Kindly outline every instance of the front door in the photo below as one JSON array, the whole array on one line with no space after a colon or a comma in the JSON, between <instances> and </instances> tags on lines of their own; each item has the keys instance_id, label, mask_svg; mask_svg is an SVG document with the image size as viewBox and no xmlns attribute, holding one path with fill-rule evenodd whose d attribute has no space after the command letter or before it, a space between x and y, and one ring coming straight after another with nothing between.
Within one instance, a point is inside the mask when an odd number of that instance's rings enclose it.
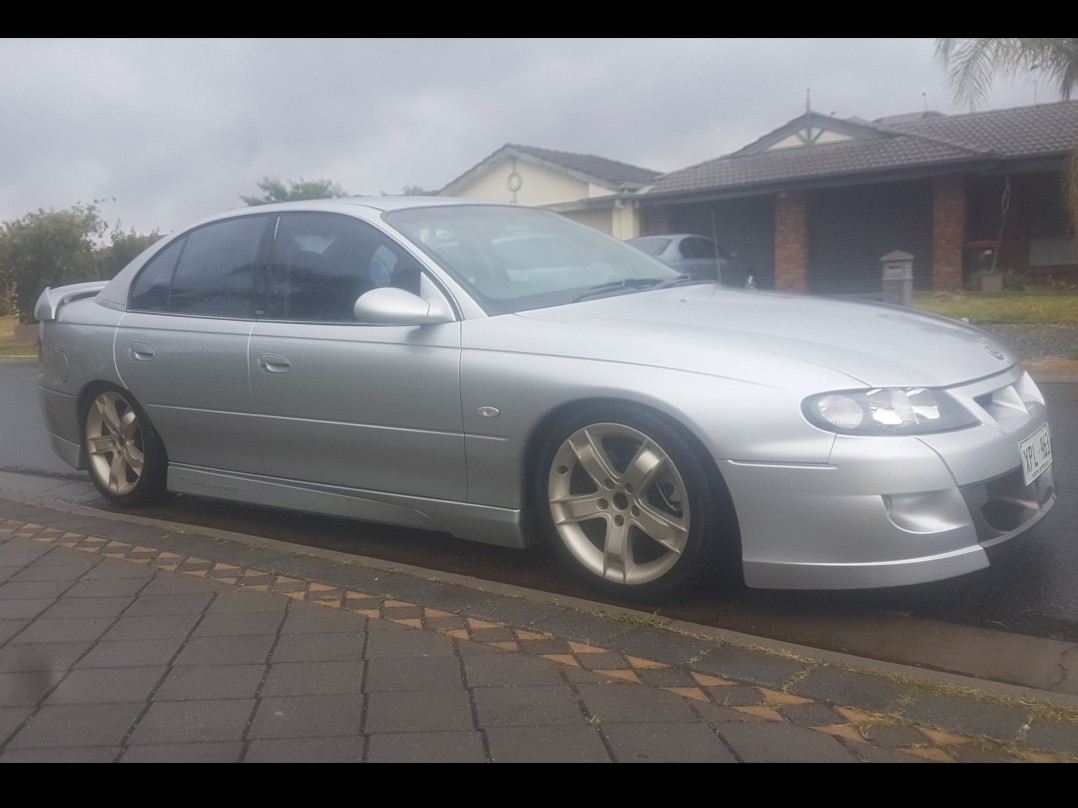
<instances>
[{"instance_id":1,"label":"front door","mask_svg":"<svg viewBox=\"0 0 1078 808\"><path fill-rule=\"evenodd\" d=\"M378 285L398 285L417 292L421 283L419 267L407 252L373 227L350 217L320 213L296 213L281 216L269 271L270 305L267 318L256 323L251 335L248 369L267 475L284 479L460 501L466 496L463 429L459 394L460 323L420 326L381 326L356 323L352 310L358 295Z\"/></svg>"}]
</instances>

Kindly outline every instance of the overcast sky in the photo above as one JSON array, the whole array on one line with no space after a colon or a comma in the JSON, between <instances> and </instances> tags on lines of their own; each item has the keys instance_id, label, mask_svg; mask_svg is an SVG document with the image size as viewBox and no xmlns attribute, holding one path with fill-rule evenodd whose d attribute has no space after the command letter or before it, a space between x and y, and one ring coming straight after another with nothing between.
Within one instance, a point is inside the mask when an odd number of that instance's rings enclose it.
<instances>
[{"instance_id":1,"label":"overcast sky","mask_svg":"<svg viewBox=\"0 0 1078 808\"><path fill-rule=\"evenodd\" d=\"M0 220L14 219L39 208L63 208L97 199L105 219L141 233L170 232L204 216L243 205L240 195L256 195L261 178L334 180L351 194L399 193L406 185L438 190L507 142L596 155L660 171L671 171L732 152L805 112L807 89L814 112L869 119L927 109L953 114L970 111L956 106L930 39L300 39L292 40L0 39ZM1059 101L1055 88L1028 78L998 82L980 110Z\"/></svg>"}]
</instances>

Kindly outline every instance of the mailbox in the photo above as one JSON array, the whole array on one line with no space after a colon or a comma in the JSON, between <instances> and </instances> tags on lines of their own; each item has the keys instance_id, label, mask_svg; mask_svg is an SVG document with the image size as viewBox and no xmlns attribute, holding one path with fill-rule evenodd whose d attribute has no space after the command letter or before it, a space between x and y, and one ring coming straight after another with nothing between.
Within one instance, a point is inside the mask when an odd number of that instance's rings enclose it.
<instances>
[{"instance_id":1,"label":"mailbox","mask_svg":"<svg viewBox=\"0 0 1078 808\"><path fill-rule=\"evenodd\" d=\"M894 251L880 258L882 265L882 296L883 302L899 305L912 306L913 280L913 255L900 251Z\"/></svg>"}]
</instances>

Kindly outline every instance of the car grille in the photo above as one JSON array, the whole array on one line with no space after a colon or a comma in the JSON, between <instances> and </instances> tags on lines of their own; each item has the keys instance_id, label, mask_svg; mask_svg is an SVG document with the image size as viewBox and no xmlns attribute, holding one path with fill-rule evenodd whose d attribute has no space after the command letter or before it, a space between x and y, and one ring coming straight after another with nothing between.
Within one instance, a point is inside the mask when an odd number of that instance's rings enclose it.
<instances>
[{"instance_id":1,"label":"car grille","mask_svg":"<svg viewBox=\"0 0 1078 808\"><path fill-rule=\"evenodd\" d=\"M974 396L973 400L997 427L1004 431L1009 432L1027 422L1031 408L1043 406L1043 398L1032 380L1027 373L1023 373L1019 378Z\"/></svg>"},{"instance_id":2,"label":"car grille","mask_svg":"<svg viewBox=\"0 0 1078 808\"><path fill-rule=\"evenodd\" d=\"M1012 471L997 478L960 488L972 516L979 542L983 543L1016 530L1036 517L1056 496L1052 468L1047 469L1029 485L1025 485L1021 467Z\"/></svg>"}]
</instances>

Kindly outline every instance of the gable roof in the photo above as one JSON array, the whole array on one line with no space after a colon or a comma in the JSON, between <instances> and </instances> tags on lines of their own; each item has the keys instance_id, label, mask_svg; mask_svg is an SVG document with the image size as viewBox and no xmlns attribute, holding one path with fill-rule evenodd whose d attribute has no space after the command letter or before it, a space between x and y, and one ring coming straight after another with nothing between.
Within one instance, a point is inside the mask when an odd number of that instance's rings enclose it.
<instances>
[{"instance_id":1,"label":"gable roof","mask_svg":"<svg viewBox=\"0 0 1078 808\"><path fill-rule=\"evenodd\" d=\"M636 191L661 176L660 172L592 155L559 151L516 144L506 144L485 158L436 193L450 194L469 183L507 159L516 158L595 184L610 188L612 192L622 190Z\"/></svg>"},{"instance_id":2,"label":"gable roof","mask_svg":"<svg viewBox=\"0 0 1078 808\"><path fill-rule=\"evenodd\" d=\"M662 175L643 196L704 192L747 191L752 188L813 182L900 171L929 170L980 162L986 165L1040 157L1061 158L1078 148L1078 101L950 116L931 112L886 117L873 122L856 119L841 119L809 111L732 154Z\"/></svg>"}]
</instances>

